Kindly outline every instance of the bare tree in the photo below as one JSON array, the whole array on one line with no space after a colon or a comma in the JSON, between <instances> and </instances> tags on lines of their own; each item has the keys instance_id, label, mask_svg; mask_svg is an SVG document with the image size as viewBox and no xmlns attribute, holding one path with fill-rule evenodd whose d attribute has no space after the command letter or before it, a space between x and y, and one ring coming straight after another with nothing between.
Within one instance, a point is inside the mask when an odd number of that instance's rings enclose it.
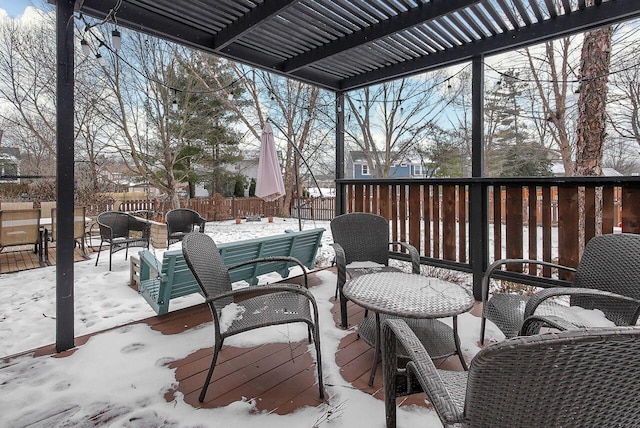
<instances>
[{"instance_id":1,"label":"bare tree","mask_svg":"<svg viewBox=\"0 0 640 428\"><path fill-rule=\"evenodd\" d=\"M609 117L608 126L611 126L613 133L623 140L640 147L640 69L637 65L637 59L640 54L640 46L637 42L640 30L632 25L627 31L621 32L620 39L615 41L616 47L620 47L617 53L616 67L617 73L610 75L610 90L608 102L608 109Z\"/></svg>"},{"instance_id":2,"label":"bare tree","mask_svg":"<svg viewBox=\"0 0 640 428\"><path fill-rule=\"evenodd\" d=\"M570 113L569 96L574 90L570 82L575 78L575 71L572 67L572 57L575 46L574 38L567 37L562 39L545 42L541 51L528 48L524 50L531 75L534 81L538 96L543 108L543 116L535 121L539 135L551 138L561 157L566 175L573 175L575 168L574 157L575 145L571 130L574 118ZM549 130L548 134L542 130Z\"/></svg>"},{"instance_id":3,"label":"bare tree","mask_svg":"<svg viewBox=\"0 0 640 428\"><path fill-rule=\"evenodd\" d=\"M294 176L294 160L299 173L303 173L305 168L300 162L300 158L296 156L294 146L304 157L313 171L315 162L324 157L316 155L321 148L323 152L331 152L333 141L329 131L334 128L324 126L332 106L328 99L328 93L312 86L234 63L228 63L229 69L234 72L236 77L232 84L220 80L213 71L202 77L202 84L221 93L221 99L227 108L235 114L246 129L245 135L257 145L267 119L272 119L285 133L284 137L287 141L285 161L285 183L286 195L280 206L282 214L289 214L288 210L292 200L294 183L302 184L303 180Z\"/></svg>"},{"instance_id":4,"label":"bare tree","mask_svg":"<svg viewBox=\"0 0 640 428\"><path fill-rule=\"evenodd\" d=\"M55 13L41 13L39 19L31 19L25 22L19 19L3 19L0 24L0 95L6 102L7 108L0 110L0 116L14 142L21 150L21 173L52 176L55 169L56 141L55 131L56 121L56 90L55 39L51 37L55 30ZM99 187L100 178L98 173L100 166L97 161L103 150L101 141L106 132L106 123L99 112L101 86L95 63L84 58L77 46L71 46L76 49L75 88L76 164L83 176L78 182L78 187L85 186L91 191L96 191Z\"/></svg>"},{"instance_id":5,"label":"bare tree","mask_svg":"<svg viewBox=\"0 0 640 428\"><path fill-rule=\"evenodd\" d=\"M182 97L182 104L177 108L177 96L176 57L178 48L167 42L135 33L128 37L121 52L108 51L109 59L103 67L105 86L109 88L104 95L104 116L114 127L112 137L106 143L121 156L132 172L145 178L150 184L166 194L174 208L180 207L180 203L176 187L185 177L180 173L176 174L176 165L181 162L182 135L187 130L190 113L189 96ZM190 88L181 88L188 95Z\"/></svg>"},{"instance_id":6,"label":"bare tree","mask_svg":"<svg viewBox=\"0 0 640 428\"><path fill-rule=\"evenodd\" d=\"M423 141L434 127L435 121L452 101L454 97L442 90L442 86L447 80L441 72L427 76L422 76L389 82L348 93L345 98L347 102L345 129L348 144L364 152L372 176L389 177L392 166L416 149L419 143Z\"/></svg>"}]
</instances>

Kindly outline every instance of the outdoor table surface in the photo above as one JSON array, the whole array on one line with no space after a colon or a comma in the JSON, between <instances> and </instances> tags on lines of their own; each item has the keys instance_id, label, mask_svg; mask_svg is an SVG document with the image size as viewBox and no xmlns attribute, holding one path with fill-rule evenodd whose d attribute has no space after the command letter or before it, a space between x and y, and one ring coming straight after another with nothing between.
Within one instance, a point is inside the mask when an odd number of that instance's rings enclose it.
<instances>
[{"instance_id":1,"label":"outdoor table surface","mask_svg":"<svg viewBox=\"0 0 640 428\"><path fill-rule=\"evenodd\" d=\"M453 327L452 331L455 347L455 352L458 356L463 367L466 371L467 366L461 351L457 327L457 316L470 310L474 304L474 299L470 292L460 285L437 278L402 272L378 272L358 276L346 282L343 289L344 295L354 303L374 312L376 317L375 332L374 360L370 376L369 386L373 384L377 364L380 354L380 313L395 317L418 319L431 319L453 317ZM367 322L367 318L361 323L361 327Z\"/></svg>"},{"instance_id":2,"label":"outdoor table surface","mask_svg":"<svg viewBox=\"0 0 640 428\"><path fill-rule=\"evenodd\" d=\"M401 272L380 272L361 275L347 281L343 289L343 293L348 299L361 306L378 313L409 318L442 318L461 314L470 310L473 306L474 298L463 286L436 278Z\"/></svg>"}]
</instances>

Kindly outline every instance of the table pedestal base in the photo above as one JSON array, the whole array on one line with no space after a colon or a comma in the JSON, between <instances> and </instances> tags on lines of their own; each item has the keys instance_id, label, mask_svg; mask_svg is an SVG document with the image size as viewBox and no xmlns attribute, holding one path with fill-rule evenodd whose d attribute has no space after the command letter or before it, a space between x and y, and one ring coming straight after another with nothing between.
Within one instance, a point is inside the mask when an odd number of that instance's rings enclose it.
<instances>
[{"instance_id":1,"label":"table pedestal base","mask_svg":"<svg viewBox=\"0 0 640 428\"><path fill-rule=\"evenodd\" d=\"M429 355L433 359L441 359L457 354L464 369L467 370L467 366L461 352L457 332L457 317L454 317L454 329L442 322L436 319L420 319L402 318L412 330L424 346ZM376 313L370 315L362 320L358 327L358 334L367 344L374 348L374 359L369 382L369 386L373 385L377 365L380 358L379 333L380 323L387 319L396 319L400 317L390 316ZM397 351L398 356L406 356L407 354L403 347L399 343ZM375 321L379 318L379 324Z\"/></svg>"}]
</instances>

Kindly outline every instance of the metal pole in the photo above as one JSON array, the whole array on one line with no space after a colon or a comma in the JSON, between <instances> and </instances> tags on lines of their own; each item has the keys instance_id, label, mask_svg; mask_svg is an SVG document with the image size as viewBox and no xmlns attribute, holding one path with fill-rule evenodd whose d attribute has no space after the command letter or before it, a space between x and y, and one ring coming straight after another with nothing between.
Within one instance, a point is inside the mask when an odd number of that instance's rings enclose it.
<instances>
[{"instance_id":1,"label":"metal pole","mask_svg":"<svg viewBox=\"0 0 640 428\"><path fill-rule=\"evenodd\" d=\"M488 263L488 206L486 194L486 187L481 183L474 183L470 186L469 195L469 247L473 278L473 292L475 300L482 300L482 279ZM485 57L481 55L473 58L472 67L472 177L482 177L484 173L484 69L483 61Z\"/></svg>"},{"instance_id":2,"label":"metal pole","mask_svg":"<svg viewBox=\"0 0 640 428\"><path fill-rule=\"evenodd\" d=\"M301 216L301 212L300 197L299 174L297 160L297 153L298 152L294 151L294 164L295 184L296 194L297 214L299 227L299 231L302 231Z\"/></svg>"},{"instance_id":3,"label":"metal pole","mask_svg":"<svg viewBox=\"0 0 640 428\"><path fill-rule=\"evenodd\" d=\"M58 232L56 250L56 351L61 352L74 347L74 241L73 237L74 215L74 67L73 22L74 0L58 0L56 29L57 39L57 129L56 133L57 147L57 211L56 226Z\"/></svg>"},{"instance_id":4,"label":"metal pole","mask_svg":"<svg viewBox=\"0 0 640 428\"><path fill-rule=\"evenodd\" d=\"M336 179L340 179L344 178L344 94L341 92L337 92L335 104L336 106L336 144L335 169ZM335 195L335 216L346 213L346 193L342 184L336 184Z\"/></svg>"}]
</instances>

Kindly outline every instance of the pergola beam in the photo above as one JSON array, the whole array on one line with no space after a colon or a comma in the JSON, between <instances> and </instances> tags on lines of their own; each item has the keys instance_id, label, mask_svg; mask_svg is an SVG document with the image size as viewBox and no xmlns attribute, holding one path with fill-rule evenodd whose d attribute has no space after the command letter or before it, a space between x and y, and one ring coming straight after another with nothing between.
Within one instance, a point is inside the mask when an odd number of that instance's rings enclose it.
<instances>
[{"instance_id":1,"label":"pergola beam","mask_svg":"<svg viewBox=\"0 0 640 428\"><path fill-rule=\"evenodd\" d=\"M265 2L257 6L244 15L239 19L222 30L215 36L213 46L214 50L219 50L229 45L261 23L284 11L301 0L281 0L277 2Z\"/></svg>"},{"instance_id":2,"label":"pergola beam","mask_svg":"<svg viewBox=\"0 0 640 428\"><path fill-rule=\"evenodd\" d=\"M367 43L373 42L408 29L417 25L434 20L452 12L468 7L479 2L479 0L432 0L431 2L422 4L417 8L408 10L379 23L335 40L330 43L285 61L282 66L282 72L292 72L332 56Z\"/></svg>"},{"instance_id":3,"label":"pergola beam","mask_svg":"<svg viewBox=\"0 0 640 428\"><path fill-rule=\"evenodd\" d=\"M423 57L396 64L354 77L342 80L341 90L347 91L364 87L390 80L409 76L431 70L468 61L478 55L490 55L502 53L520 48L604 26L613 24L625 20L640 17L640 8L632 1L609 1L605 7L594 6L549 20L534 24L527 27L506 32L474 43L466 44Z\"/></svg>"}]
</instances>

